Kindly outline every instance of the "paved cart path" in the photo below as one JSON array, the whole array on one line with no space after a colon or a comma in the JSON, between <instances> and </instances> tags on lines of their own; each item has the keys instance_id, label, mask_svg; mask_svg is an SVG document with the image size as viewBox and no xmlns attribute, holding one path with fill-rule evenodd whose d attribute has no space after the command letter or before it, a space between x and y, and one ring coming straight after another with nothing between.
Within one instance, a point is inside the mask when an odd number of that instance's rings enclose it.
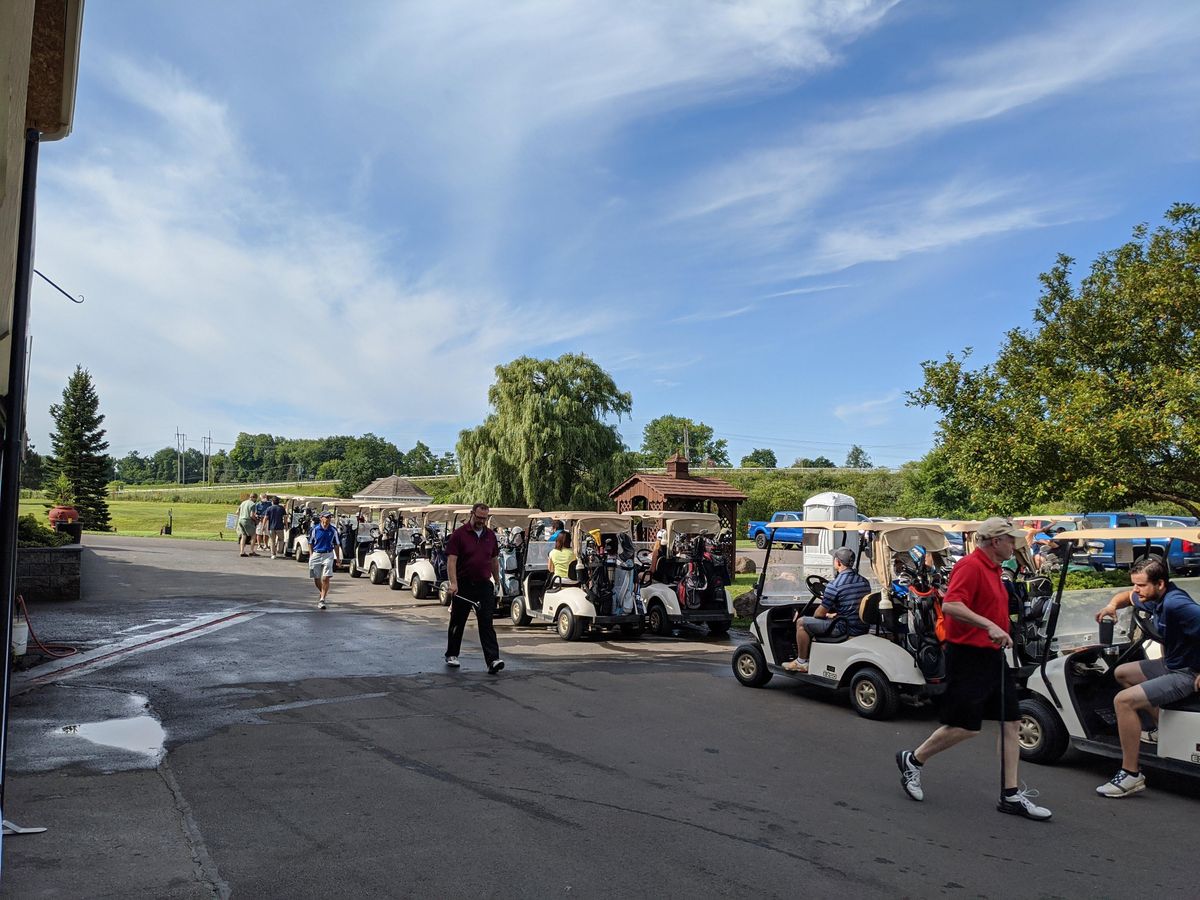
<instances>
[{"instance_id":1,"label":"paved cart path","mask_svg":"<svg viewBox=\"0 0 1200 900\"><path fill-rule=\"evenodd\" d=\"M317 612L302 566L290 561L240 560L225 547L197 542L89 538L85 558L88 597L78 605L34 608L34 625L48 637L80 639L91 653L138 647L48 679L28 672L15 701L6 815L22 824L48 825L48 834L5 839L2 896L27 897L732 896L1048 896L1192 895L1195 881L1189 853L1139 852L1129 834L1190 834L1199 808L1196 789L1156 775L1146 795L1118 804L1091 796L1109 767L1085 760L1023 773L1056 813L1052 824L1026 823L994 812L997 762L990 737L933 763L926 774L927 802L914 804L900 793L891 753L920 739L933 724L929 710L907 710L896 722L870 723L852 713L843 699L775 682L760 691L738 686L728 666L734 639L687 637L564 643L546 629L498 627L507 669L497 678L484 673L473 629L466 635L463 670L449 673L442 664L445 610L412 604L409 594L337 576L331 611Z\"/></svg>"}]
</instances>

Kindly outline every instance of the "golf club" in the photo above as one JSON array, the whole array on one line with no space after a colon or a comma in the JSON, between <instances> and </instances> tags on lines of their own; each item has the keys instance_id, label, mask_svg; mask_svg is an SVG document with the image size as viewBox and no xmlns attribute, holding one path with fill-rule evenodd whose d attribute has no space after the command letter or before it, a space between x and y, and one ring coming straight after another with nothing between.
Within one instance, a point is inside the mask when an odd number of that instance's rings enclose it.
<instances>
[{"instance_id":1,"label":"golf club","mask_svg":"<svg viewBox=\"0 0 1200 900\"><path fill-rule=\"evenodd\" d=\"M1000 707L1000 724L1001 728L1000 735L1000 792L999 796L1000 802L1004 802L1005 798L1006 731L1007 723L1004 718L1005 712L1007 671L1008 667L1007 660L1007 651L1002 647L1001 658Z\"/></svg>"}]
</instances>

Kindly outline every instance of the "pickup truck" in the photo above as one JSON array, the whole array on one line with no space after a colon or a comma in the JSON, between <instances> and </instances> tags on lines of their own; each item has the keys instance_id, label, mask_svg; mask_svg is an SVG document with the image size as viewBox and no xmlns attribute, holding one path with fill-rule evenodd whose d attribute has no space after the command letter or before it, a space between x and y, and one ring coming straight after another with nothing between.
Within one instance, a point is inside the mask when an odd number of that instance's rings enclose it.
<instances>
[{"instance_id":1,"label":"pickup truck","mask_svg":"<svg viewBox=\"0 0 1200 900\"><path fill-rule=\"evenodd\" d=\"M1085 514L1080 523L1080 528L1104 528L1145 527L1149 524L1145 515L1140 513L1120 512L1090 512ZM1116 544L1115 540L1087 541L1087 562L1097 569L1127 568L1129 564L1126 560L1118 563Z\"/></svg>"},{"instance_id":2,"label":"pickup truck","mask_svg":"<svg viewBox=\"0 0 1200 900\"><path fill-rule=\"evenodd\" d=\"M772 516L768 523L787 522L795 522L799 524L795 527L782 527L774 529L775 533L774 544L781 544L786 548L792 545L801 546L803 539L803 530L799 523L803 523L803 512L793 511L776 511ZM756 547L762 549L766 547L769 531L766 527L768 522L751 520L748 524L747 537L755 542Z\"/></svg>"}]
</instances>

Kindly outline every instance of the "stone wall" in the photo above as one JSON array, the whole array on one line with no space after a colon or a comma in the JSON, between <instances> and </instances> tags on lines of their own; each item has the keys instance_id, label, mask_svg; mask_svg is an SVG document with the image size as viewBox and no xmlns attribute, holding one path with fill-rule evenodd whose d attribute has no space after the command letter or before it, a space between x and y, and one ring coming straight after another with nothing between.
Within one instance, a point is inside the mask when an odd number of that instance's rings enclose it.
<instances>
[{"instance_id":1,"label":"stone wall","mask_svg":"<svg viewBox=\"0 0 1200 900\"><path fill-rule=\"evenodd\" d=\"M17 592L28 601L45 601L76 600L80 599L82 545L74 544L56 548L17 548Z\"/></svg>"}]
</instances>

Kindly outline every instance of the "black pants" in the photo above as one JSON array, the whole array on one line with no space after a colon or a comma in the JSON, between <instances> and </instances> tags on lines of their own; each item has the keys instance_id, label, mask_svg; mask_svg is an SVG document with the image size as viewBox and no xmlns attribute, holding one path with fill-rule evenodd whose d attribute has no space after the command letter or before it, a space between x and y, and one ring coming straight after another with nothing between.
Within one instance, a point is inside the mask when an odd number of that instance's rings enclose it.
<instances>
[{"instance_id":1,"label":"black pants","mask_svg":"<svg viewBox=\"0 0 1200 900\"><path fill-rule=\"evenodd\" d=\"M460 580L458 587L460 595L478 603L476 614L478 631L485 660L489 667L499 656L499 649L493 621L495 606L494 585L489 581L472 581ZM459 656L462 639L468 617L472 609L472 605L456 597L451 599L451 610L446 653L446 657Z\"/></svg>"}]
</instances>

